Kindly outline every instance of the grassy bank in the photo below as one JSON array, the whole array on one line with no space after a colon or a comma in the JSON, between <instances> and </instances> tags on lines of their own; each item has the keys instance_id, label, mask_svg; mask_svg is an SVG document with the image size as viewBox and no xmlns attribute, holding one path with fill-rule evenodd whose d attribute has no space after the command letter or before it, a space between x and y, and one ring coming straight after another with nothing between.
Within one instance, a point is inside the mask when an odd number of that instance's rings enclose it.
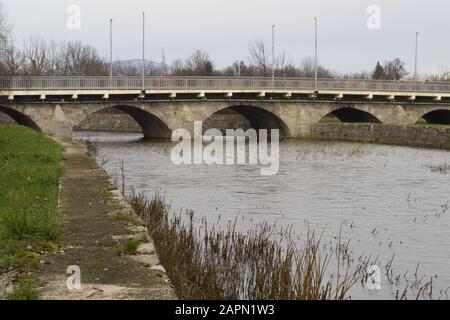
<instances>
[{"instance_id":1,"label":"grassy bank","mask_svg":"<svg viewBox=\"0 0 450 320\"><path fill-rule=\"evenodd\" d=\"M8 296L14 299L33 299L38 298L34 289L37 283L33 273L40 267L39 255L51 249L51 241L57 239L58 196L59 180L62 170L63 148L51 139L28 128L14 125L12 126L0 126L0 275L5 277L8 273L16 286L16 290Z\"/></svg>"}]
</instances>

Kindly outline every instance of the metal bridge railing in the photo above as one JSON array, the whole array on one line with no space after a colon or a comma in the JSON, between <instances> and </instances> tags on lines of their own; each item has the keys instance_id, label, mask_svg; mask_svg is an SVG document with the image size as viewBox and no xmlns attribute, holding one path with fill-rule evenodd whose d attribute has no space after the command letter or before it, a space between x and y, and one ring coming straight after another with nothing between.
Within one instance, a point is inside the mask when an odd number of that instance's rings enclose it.
<instances>
[{"instance_id":1,"label":"metal bridge railing","mask_svg":"<svg viewBox=\"0 0 450 320\"><path fill-rule=\"evenodd\" d=\"M167 76L165 77L146 77L144 85L146 90L253 90L315 90L314 79L290 78L276 78L274 82L271 78L241 77L177 77ZM63 77L0 77L0 90L7 91L66 90L142 90L142 77L79 77L65 76ZM450 93L450 82L422 82L418 83L406 82L367 80L335 79L318 79L318 90L330 90L342 91L407 92L440 93Z\"/></svg>"}]
</instances>

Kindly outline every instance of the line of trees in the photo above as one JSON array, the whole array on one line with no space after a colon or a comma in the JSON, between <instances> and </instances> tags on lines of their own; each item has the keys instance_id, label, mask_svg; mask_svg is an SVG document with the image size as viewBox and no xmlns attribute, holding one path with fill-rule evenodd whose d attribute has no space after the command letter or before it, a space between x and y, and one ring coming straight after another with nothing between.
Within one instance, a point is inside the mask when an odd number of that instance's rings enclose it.
<instances>
[{"instance_id":1,"label":"line of trees","mask_svg":"<svg viewBox=\"0 0 450 320\"><path fill-rule=\"evenodd\" d=\"M24 41L23 49L19 50L12 45L3 50L0 68L1 73L7 75L42 76L56 76L60 75L69 76L94 75L105 75L107 71L107 66L99 55L96 49L80 42L59 42L47 41L41 37L35 36Z\"/></svg>"},{"instance_id":2,"label":"line of trees","mask_svg":"<svg viewBox=\"0 0 450 320\"><path fill-rule=\"evenodd\" d=\"M248 55L247 60L237 60L231 65L223 69L217 69L209 54L200 50L197 50L185 60L177 59L169 69L171 75L188 76L215 76L219 75L226 76L256 76L267 77L272 75L272 57L263 41L257 40L249 44ZM278 77L314 77L315 65L313 58L306 58L299 67L295 66L287 57L285 53L275 58L275 75ZM319 77L324 78L330 78L335 76L335 73L319 65L318 70Z\"/></svg>"},{"instance_id":3,"label":"line of trees","mask_svg":"<svg viewBox=\"0 0 450 320\"><path fill-rule=\"evenodd\" d=\"M393 60L385 62L382 66L380 62L377 62L375 69L372 74L372 79L379 80L400 80L405 77L408 73L405 66L405 63L397 58Z\"/></svg>"},{"instance_id":4,"label":"line of trees","mask_svg":"<svg viewBox=\"0 0 450 320\"><path fill-rule=\"evenodd\" d=\"M249 44L248 55L246 61L242 60L236 60L232 65L227 67L222 70L216 69L214 62L210 57L208 53L198 50L185 60L179 59L175 61L170 69L172 75L189 76L212 76L216 75L231 76L256 76L267 77L272 75L272 57L263 41L257 40ZM404 62L397 58L382 64L378 61L373 72L363 72L343 75L326 68L319 64L318 67L318 78L331 78L342 77L352 79L396 80L400 80L406 77L408 73ZM313 78L315 75L315 61L312 57L308 57L303 60L299 66L294 65L287 57L285 53L275 58L275 76L280 77L292 77Z\"/></svg>"},{"instance_id":5,"label":"line of trees","mask_svg":"<svg viewBox=\"0 0 450 320\"><path fill-rule=\"evenodd\" d=\"M49 41L39 36L33 36L25 40L20 49L15 46L12 29L7 20L2 4L0 2L0 75L51 76L100 76L109 74L109 62L100 56L96 48L77 42L61 42ZM256 76L267 77L272 75L272 55L266 44L261 40L255 40L249 44L247 59L237 60L227 67L222 69L217 68L215 63L208 53L197 49L186 59L177 59L169 67L165 63L165 57L160 64L147 61L145 65L145 71L147 75L204 76ZM383 63L377 62L373 71L348 74L342 74L333 71L321 65L318 66L318 78L332 78L341 77L351 79L401 80L409 75L404 62L397 58ZM305 58L299 66L295 65L285 52L275 57L275 76L280 77L294 77L313 78L315 73L315 60L310 57ZM125 76L141 75L142 61L136 60L118 61L114 62L113 67L114 75ZM443 69L435 73L422 76L422 80L437 81L450 81L450 71Z\"/></svg>"},{"instance_id":6,"label":"line of trees","mask_svg":"<svg viewBox=\"0 0 450 320\"><path fill-rule=\"evenodd\" d=\"M45 76L68 75L78 76L85 75L103 75L107 73L107 65L98 53L96 49L88 45L85 45L80 42L61 42L49 41L39 36L33 36L23 41L21 49L16 48L11 26L7 20L2 4L0 2L0 74L5 75Z\"/></svg>"}]
</instances>

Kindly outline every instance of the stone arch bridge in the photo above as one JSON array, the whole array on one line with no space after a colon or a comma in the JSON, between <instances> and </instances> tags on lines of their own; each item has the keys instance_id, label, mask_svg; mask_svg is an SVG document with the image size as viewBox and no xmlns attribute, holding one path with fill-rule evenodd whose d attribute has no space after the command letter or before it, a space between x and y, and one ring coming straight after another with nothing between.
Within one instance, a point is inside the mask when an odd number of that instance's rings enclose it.
<instances>
[{"instance_id":1,"label":"stone arch bridge","mask_svg":"<svg viewBox=\"0 0 450 320\"><path fill-rule=\"evenodd\" d=\"M252 128L280 129L281 137L308 137L311 126L320 122L323 118L331 115L344 122L368 122L395 125L413 125L421 119L433 124L450 124L450 84L430 83L419 84L392 82L341 80L320 80L316 88L313 80L295 79L155 77L146 78L142 83L135 77L119 78L100 77L76 78L63 77L59 78L12 78L0 79L0 110L18 123L55 136L70 137L74 128L90 116L108 108L116 108L129 115L142 127L145 138L169 138L173 130L180 128L192 130L194 121L206 121L213 116L226 110L238 114L247 120Z\"/></svg>"}]
</instances>

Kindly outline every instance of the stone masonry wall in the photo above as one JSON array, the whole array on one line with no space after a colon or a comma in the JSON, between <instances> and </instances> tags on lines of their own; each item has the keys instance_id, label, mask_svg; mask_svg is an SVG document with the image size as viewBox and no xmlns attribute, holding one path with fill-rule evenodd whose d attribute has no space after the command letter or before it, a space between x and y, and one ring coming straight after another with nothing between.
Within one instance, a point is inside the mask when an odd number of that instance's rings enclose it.
<instances>
[{"instance_id":1,"label":"stone masonry wall","mask_svg":"<svg viewBox=\"0 0 450 320\"><path fill-rule=\"evenodd\" d=\"M312 126L310 137L314 139L354 141L358 142L377 143L401 145L450 149L450 127L424 126L402 126L374 124L363 124L349 123L347 124L317 124Z\"/></svg>"},{"instance_id":2,"label":"stone masonry wall","mask_svg":"<svg viewBox=\"0 0 450 320\"><path fill-rule=\"evenodd\" d=\"M7 115L1 112L0 113L0 125L13 124L15 123L15 121Z\"/></svg>"},{"instance_id":3,"label":"stone masonry wall","mask_svg":"<svg viewBox=\"0 0 450 320\"><path fill-rule=\"evenodd\" d=\"M78 126L75 130L92 131L131 132L142 132L141 128L138 124L132 117L127 114L123 113L107 114L98 113L92 115Z\"/></svg>"},{"instance_id":4,"label":"stone masonry wall","mask_svg":"<svg viewBox=\"0 0 450 320\"><path fill-rule=\"evenodd\" d=\"M75 130L92 131L131 132L141 132L142 130L133 118L127 114L117 110L109 110L97 113L92 115L82 122ZM251 126L246 118L239 114L230 110L224 110L211 116L203 125L204 130L211 128L226 129L238 129L240 128L246 130Z\"/></svg>"}]
</instances>

